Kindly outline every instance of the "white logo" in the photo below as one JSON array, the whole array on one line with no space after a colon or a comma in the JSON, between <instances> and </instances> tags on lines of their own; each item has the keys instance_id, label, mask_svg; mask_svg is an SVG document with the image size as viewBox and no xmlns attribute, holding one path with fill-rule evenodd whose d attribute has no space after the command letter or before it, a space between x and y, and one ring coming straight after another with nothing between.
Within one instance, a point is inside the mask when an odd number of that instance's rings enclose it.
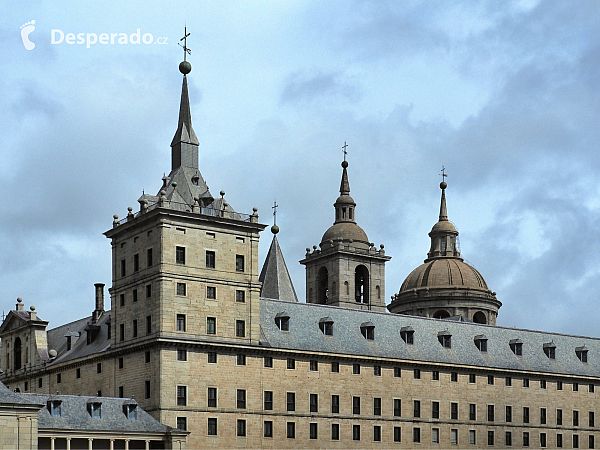
<instances>
[{"instance_id":1,"label":"white logo","mask_svg":"<svg viewBox=\"0 0 600 450\"><path fill-rule=\"evenodd\" d=\"M34 31L35 29L35 20L31 20L31 21L26 23L21 26L21 35L23 43L26 49L27 50L31 50L35 48L35 43L31 42L29 38L30 33Z\"/></svg>"}]
</instances>

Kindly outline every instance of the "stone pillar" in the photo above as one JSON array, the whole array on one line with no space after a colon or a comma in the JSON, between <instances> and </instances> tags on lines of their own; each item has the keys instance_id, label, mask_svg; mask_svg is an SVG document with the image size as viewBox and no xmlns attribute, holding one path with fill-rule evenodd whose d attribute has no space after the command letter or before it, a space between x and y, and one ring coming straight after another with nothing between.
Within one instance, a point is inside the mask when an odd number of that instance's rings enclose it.
<instances>
[{"instance_id":1,"label":"stone pillar","mask_svg":"<svg viewBox=\"0 0 600 450\"><path fill-rule=\"evenodd\" d=\"M70 450L70 448L71 438L67 437L66 440L66 450Z\"/></svg>"}]
</instances>

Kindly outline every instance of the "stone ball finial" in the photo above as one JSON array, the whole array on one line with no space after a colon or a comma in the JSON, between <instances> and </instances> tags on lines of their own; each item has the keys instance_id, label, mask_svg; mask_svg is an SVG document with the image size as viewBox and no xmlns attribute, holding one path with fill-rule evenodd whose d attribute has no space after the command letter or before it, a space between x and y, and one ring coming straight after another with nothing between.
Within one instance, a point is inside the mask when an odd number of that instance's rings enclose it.
<instances>
[{"instance_id":1,"label":"stone ball finial","mask_svg":"<svg viewBox=\"0 0 600 450\"><path fill-rule=\"evenodd\" d=\"M380 247L383 251L384 247L384 244L380 244Z\"/></svg>"},{"instance_id":2,"label":"stone ball finial","mask_svg":"<svg viewBox=\"0 0 600 450\"><path fill-rule=\"evenodd\" d=\"M307 254L308 253L310 252L310 248L308 246L306 249Z\"/></svg>"},{"instance_id":3,"label":"stone ball finial","mask_svg":"<svg viewBox=\"0 0 600 450\"><path fill-rule=\"evenodd\" d=\"M17 300L18 303L22 303L23 301L21 297L18 297Z\"/></svg>"},{"instance_id":4,"label":"stone ball finial","mask_svg":"<svg viewBox=\"0 0 600 450\"><path fill-rule=\"evenodd\" d=\"M31 311L35 311L36 309L37 308L33 305L31 305L30 308Z\"/></svg>"},{"instance_id":5,"label":"stone ball finial","mask_svg":"<svg viewBox=\"0 0 600 450\"><path fill-rule=\"evenodd\" d=\"M50 357L51 358L55 358L57 355L57 351L54 349L50 349L48 353Z\"/></svg>"},{"instance_id":6,"label":"stone ball finial","mask_svg":"<svg viewBox=\"0 0 600 450\"><path fill-rule=\"evenodd\" d=\"M345 161L342 161L341 165L343 168L347 168L348 166L348 162L344 160Z\"/></svg>"},{"instance_id":7,"label":"stone ball finial","mask_svg":"<svg viewBox=\"0 0 600 450\"><path fill-rule=\"evenodd\" d=\"M182 61L179 65L179 71L184 75L186 75L190 73L192 69L192 68L191 64L187 61Z\"/></svg>"},{"instance_id":8,"label":"stone ball finial","mask_svg":"<svg viewBox=\"0 0 600 450\"><path fill-rule=\"evenodd\" d=\"M275 235L279 232L279 227L277 225L273 225L271 228L271 232Z\"/></svg>"},{"instance_id":9,"label":"stone ball finial","mask_svg":"<svg viewBox=\"0 0 600 450\"><path fill-rule=\"evenodd\" d=\"M131 213L133 209L131 206L130 206L126 209Z\"/></svg>"},{"instance_id":10,"label":"stone ball finial","mask_svg":"<svg viewBox=\"0 0 600 450\"><path fill-rule=\"evenodd\" d=\"M447 187L447 183L443 181L440 184L440 188L442 189L446 189Z\"/></svg>"},{"instance_id":11,"label":"stone ball finial","mask_svg":"<svg viewBox=\"0 0 600 450\"><path fill-rule=\"evenodd\" d=\"M254 213L256 213L258 210L258 208L256 207L254 207L252 208Z\"/></svg>"},{"instance_id":12,"label":"stone ball finial","mask_svg":"<svg viewBox=\"0 0 600 450\"><path fill-rule=\"evenodd\" d=\"M223 190L222 191L221 189L220 194L222 197L225 195L225 191Z\"/></svg>"},{"instance_id":13,"label":"stone ball finial","mask_svg":"<svg viewBox=\"0 0 600 450\"><path fill-rule=\"evenodd\" d=\"M119 217L117 214L114 214L113 217L113 219L117 220Z\"/></svg>"},{"instance_id":14,"label":"stone ball finial","mask_svg":"<svg viewBox=\"0 0 600 450\"><path fill-rule=\"evenodd\" d=\"M176 181L173 181L171 184L174 188L178 186L176 185L178 185Z\"/></svg>"},{"instance_id":15,"label":"stone ball finial","mask_svg":"<svg viewBox=\"0 0 600 450\"><path fill-rule=\"evenodd\" d=\"M317 245L313 245L313 250L316 250L317 249Z\"/></svg>"}]
</instances>

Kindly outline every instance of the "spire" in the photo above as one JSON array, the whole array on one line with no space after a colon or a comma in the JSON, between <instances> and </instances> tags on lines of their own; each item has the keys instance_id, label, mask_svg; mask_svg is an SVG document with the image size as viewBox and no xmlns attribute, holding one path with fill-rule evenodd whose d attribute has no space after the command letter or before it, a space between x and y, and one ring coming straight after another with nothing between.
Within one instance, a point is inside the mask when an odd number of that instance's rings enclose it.
<instances>
[{"instance_id":1,"label":"spire","mask_svg":"<svg viewBox=\"0 0 600 450\"><path fill-rule=\"evenodd\" d=\"M178 128L172 141L171 146L172 147L178 143L181 142L187 143L198 146L199 144L197 137L192 126L188 88L186 75L184 73L182 88L179 113Z\"/></svg>"},{"instance_id":2,"label":"spire","mask_svg":"<svg viewBox=\"0 0 600 450\"><path fill-rule=\"evenodd\" d=\"M335 209L335 223L346 222L351 222L355 223L354 212L356 205L350 194L350 188L347 170L349 164L346 159L347 155L347 144L346 141L342 147L344 158L341 164L343 169L340 187L340 195L337 199L334 205Z\"/></svg>"},{"instance_id":3,"label":"spire","mask_svg":"<svg viewBox=\"0 0 600 450\"><path fill-rule=\"evenodd\" d=\"M434 225L429 235L431 239L431 245L426 262L434 258L445 257L449 257L460 258L460 253L458 247L458 232L452 223L448 219L445 192L447 184L444 180L440 184L440 189L442 190L441 197L439 218L438 222ZM444 167L442 170L442 177L447 177Z\"/></svg>"},{"instance_id":4,"label":"spire","mask_svg":"<svg viewBox=\"0 0 600 450\"><path fill-rule=\"evenodd\" d=\"M440 187L442 191L441 196L441 201L440 208L439 221L448 221L446 202L445 194L445 190L448 184L444 182L440 182Z\"/></svg>"},{"instance_id":5,"label":"spire","mask_svg":"<svg viewBox=\"0 0 600 450\"><path fill-rule=\"evenodd\" d=\"M343 195L349 195L350 191L348 176L347 172L348 162L344 160L342 163L343 170L341 182L340 187L340 194Z\"/></svg>"},{"instance_id":6,"label":"spire","mask_svg":"<svg viewBox=\"0 0 600 450\"><path fill-rule=\"evenodd\" d=\"M279 244L276 235L279 231L279 227L274 224L271 228L273 235L272 242L259 277L259 280L262 284L260 296L264 298L277 299L292 302L299 302Z\"/></svg>"}]
</instances>

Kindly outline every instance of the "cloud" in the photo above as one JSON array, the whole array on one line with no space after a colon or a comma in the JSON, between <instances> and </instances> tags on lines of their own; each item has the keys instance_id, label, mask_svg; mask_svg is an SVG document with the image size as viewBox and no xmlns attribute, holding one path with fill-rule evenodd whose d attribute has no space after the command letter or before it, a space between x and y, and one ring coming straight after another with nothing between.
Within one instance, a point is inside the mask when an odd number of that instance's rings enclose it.
<instances>
[{"instance_id":1,"label":"cloud","mask_svg":"<svg viewBox=\"0 0 600 450\"><path fill-rule=\"evenodd\" d=\"M309 75L298 71L289 76L282 90L281 99L282 104L310 103L316 100L323 102L333 102L338 99L342 99L348 101L355 101L360 97L359 91L356 87L341 80L340 74L328 73L323 73L319 72L313 75Z\"/></svg>"}]
</instances>

